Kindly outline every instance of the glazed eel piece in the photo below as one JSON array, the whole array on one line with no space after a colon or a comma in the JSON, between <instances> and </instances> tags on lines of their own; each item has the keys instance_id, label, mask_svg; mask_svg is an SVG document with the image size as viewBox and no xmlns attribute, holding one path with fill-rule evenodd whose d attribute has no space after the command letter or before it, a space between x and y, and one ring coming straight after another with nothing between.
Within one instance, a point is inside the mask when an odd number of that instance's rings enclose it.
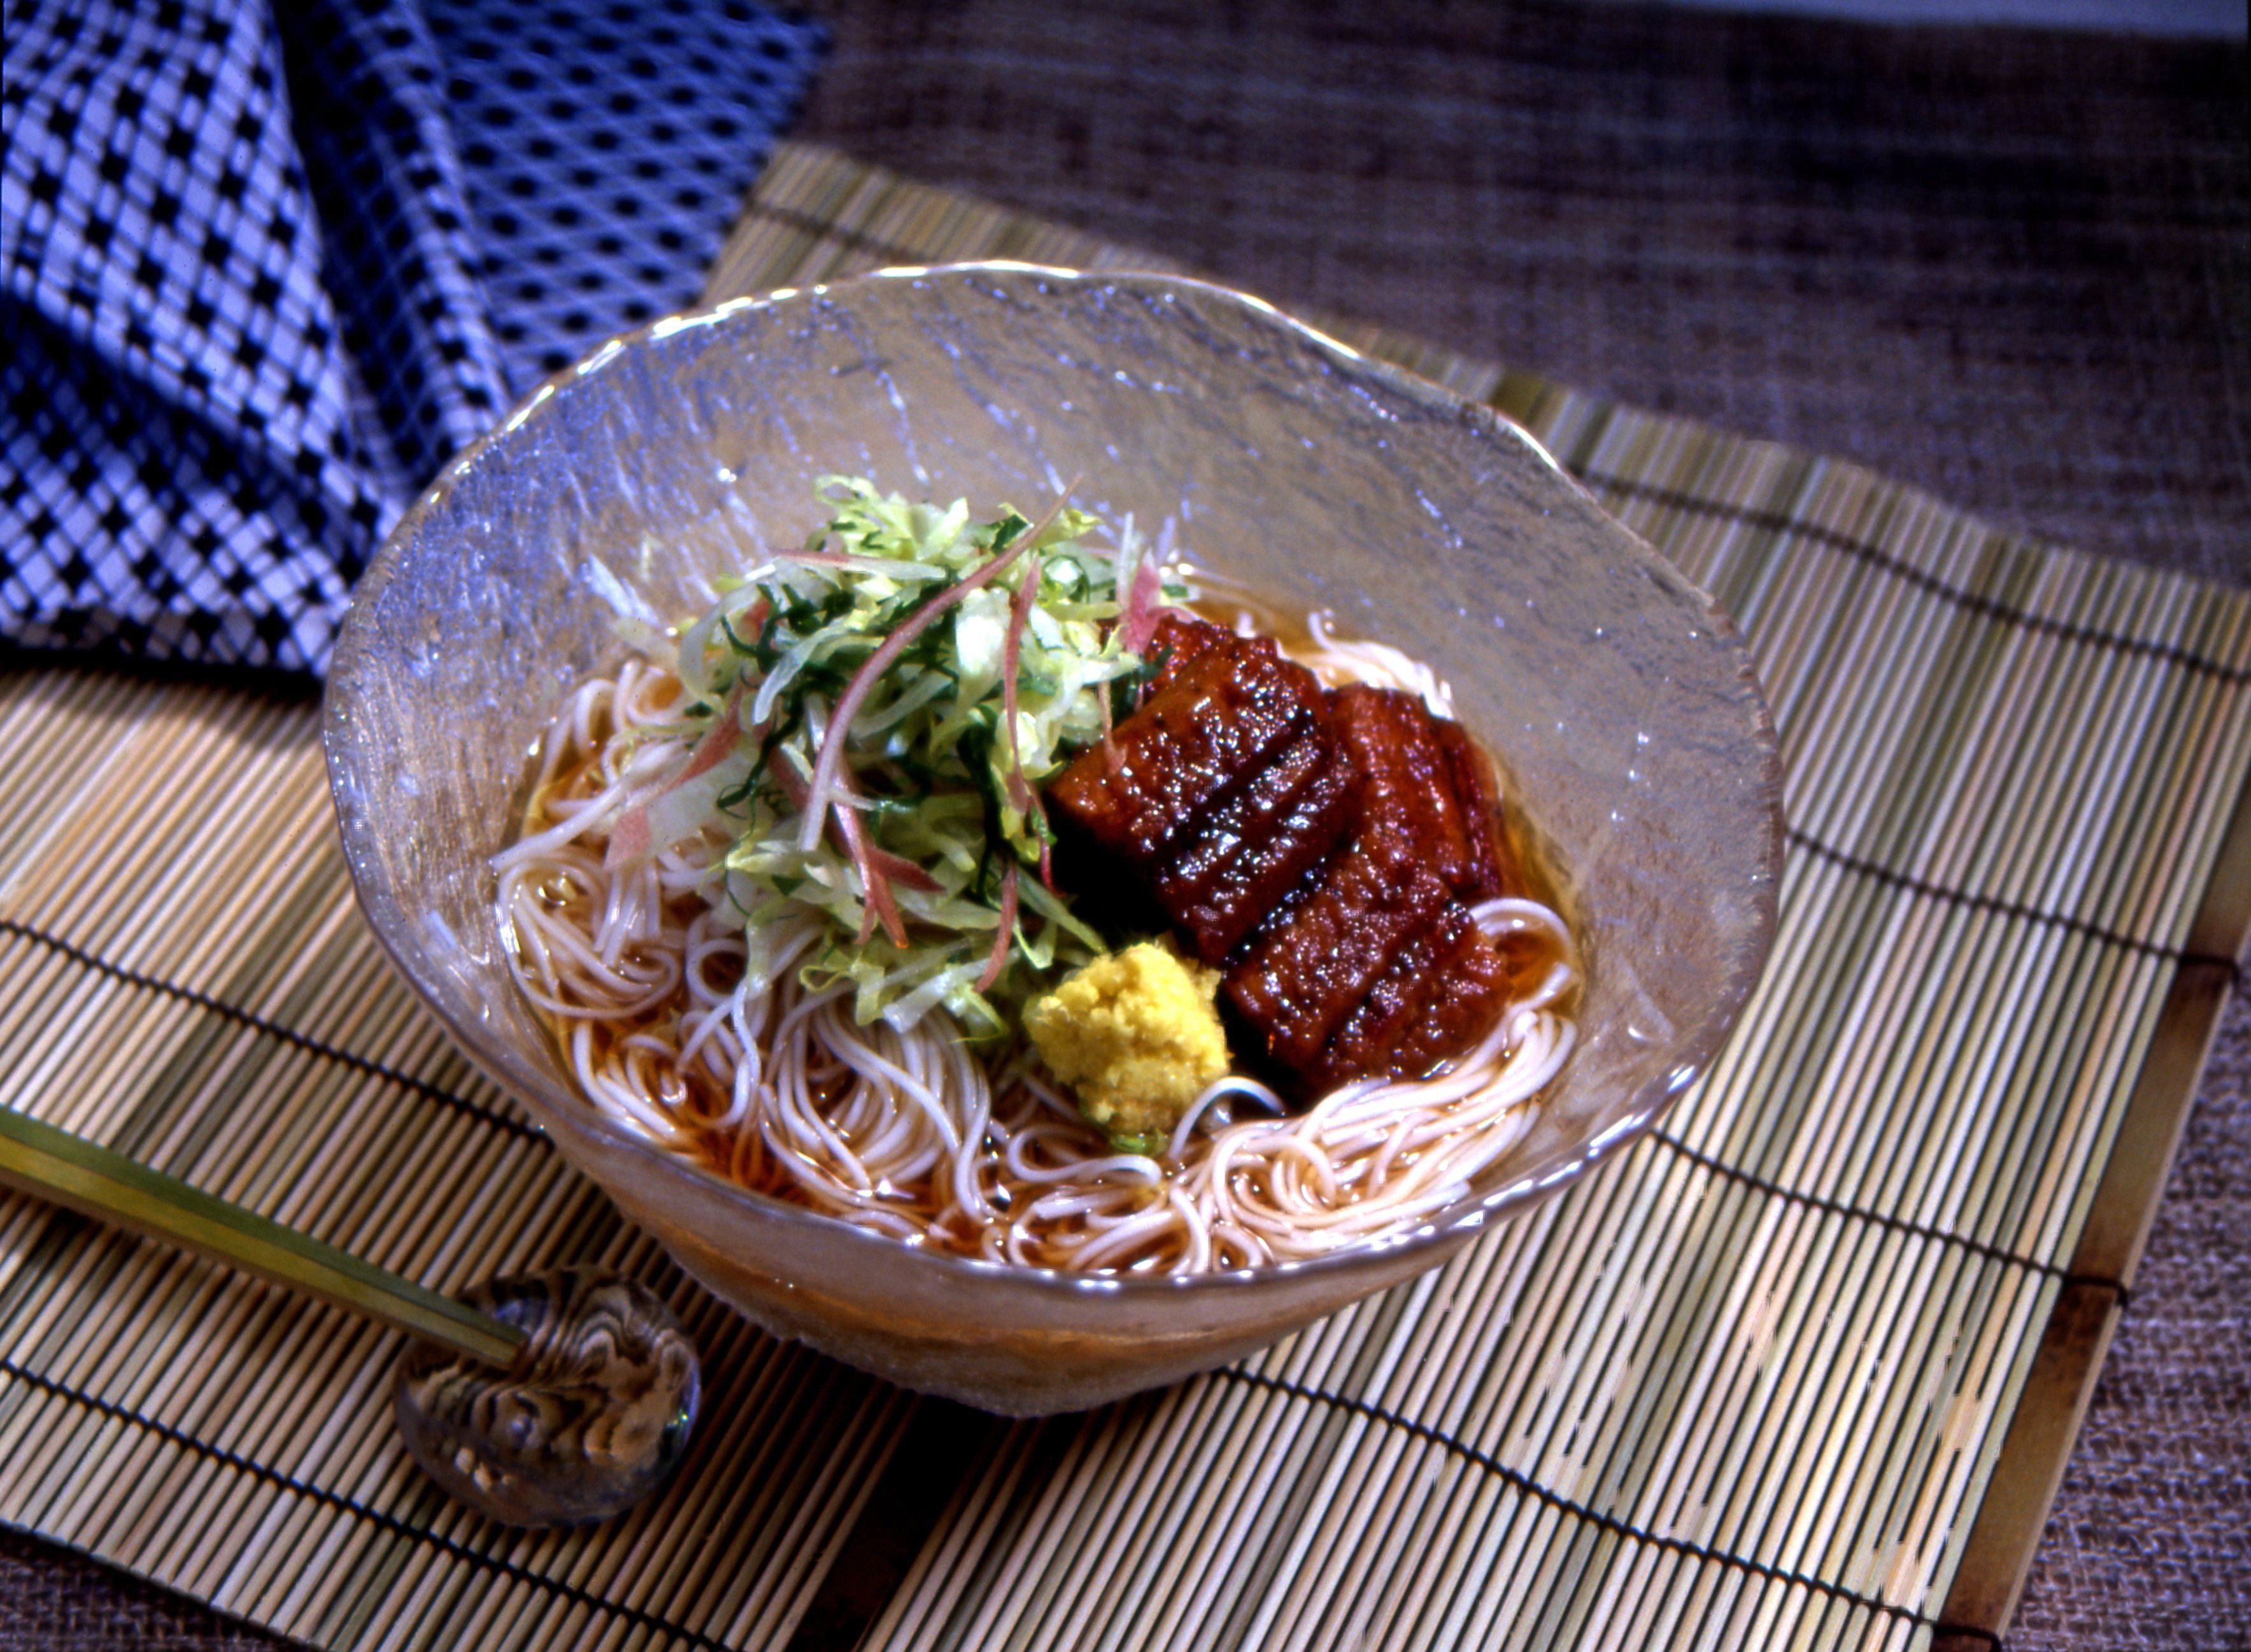
<instances>
[{"instance_id":1,"label":"glazed eel piece","mask_svg":"<svg viewBox=\"0 0 2251 1652\"><path fill-rule=\"evenodd\" d=\"M1149 653L1160 664L1140 707L1051 783L1047 804L1064 841L1060 863L1074 888L1126 879L1170 924L1187 951L1221 969L1236 1052L1300 1103L1359 1077L1423 1075L1474 1046L1489 1031L1508 996L1508 969L1469 916L1471 903L1508 891L1516 881L1498 830L1490 769L1458 725L1433 718L1415 695L1358 687L1328 692L1266 638L1248 638L1174 612L1161 620Z\"/></svg>"}]
</instances>

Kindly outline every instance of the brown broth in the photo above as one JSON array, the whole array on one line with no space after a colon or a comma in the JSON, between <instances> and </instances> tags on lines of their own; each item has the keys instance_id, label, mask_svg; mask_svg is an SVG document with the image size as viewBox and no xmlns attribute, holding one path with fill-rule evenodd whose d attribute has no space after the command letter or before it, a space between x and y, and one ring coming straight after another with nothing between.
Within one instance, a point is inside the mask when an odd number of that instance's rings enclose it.
<instances>
[{"instance_id":1,"label":"brown broth","mask_svg":"<svg viewBox=\"0 0 2251 1652\"><path fill-rule=\"evenodd\" d=\"M758 1132L695 1128L681 1151L724 1179L805 1208L821 1208L786 1170ZM1472 739L1499 779L1497 826L1523 894L1569 917L1557 898L1562 883L1513 805L1506 768L1472 731ZM684 980L669 996L628 1023L599 1019L590 1022L594 1066L606 1066L630 1040L647 1035L676 1048L675 1029L692 1001ZM1232 627L1238 612L1250 612L1259 627L1293 653L1316 646L1305 623L1264 603L1236 598L1223 601L1210 598L1189 605L1200 617ZM1560 957L1552 942L1534 932L1503 936L1497 944L1510 971L1512 995L1520 998L1543 979ZM699 1072L682 1073L672 1061L655 1056L661 1090L687 1096L689 1117L712 1122L724 1116L731 1100L726 1090ZM524 833L544 826L544 805L551 798L589 795L599 787L585 777L596 759L589 757L543 788L527 785ZM932 1236L915 1242L966 1257L984 1255L985 1227L955 1212ZM926 1178L895 1189L884 1206L927 1227L939 1217L941 1190ZM1029 1248L1035 1264L1061 1264L1076 1223L1063 1224ZM824 1102L842 1101L850 1074L841 1063L815 1079L815 1092ZM579 1019L551 1015L548 1020L567 1065ZM1049 1189L1040 1185L1003 1185L1001 1199L1021 1206ZM551 907L583 903L583 897L543 887L538 897ZM683 926L698 910L693 900L677 899L668 915ZM1084 1131L1090 1157L1112 1151L1090 1125ZM1242 1169L1233 1179L1240 1192L1250 1191L1257 1173ZM599 725L594 732L597 751L608 730Z\"/></svg>"}]
</instances>

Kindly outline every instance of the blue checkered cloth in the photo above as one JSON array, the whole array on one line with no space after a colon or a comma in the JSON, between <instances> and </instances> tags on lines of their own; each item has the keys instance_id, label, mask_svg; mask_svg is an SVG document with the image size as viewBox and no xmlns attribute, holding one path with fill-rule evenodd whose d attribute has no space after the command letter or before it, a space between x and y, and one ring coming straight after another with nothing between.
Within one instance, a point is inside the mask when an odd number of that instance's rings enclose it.
<instances>
[{"instance_id":1,"label":"blue checkered cloth","mask_svg":"<svg viewBox=\"0 0 2251 1652\"><path fill-rule=\"evenodd\" d=\"M122 4L8 0L0 124L0 643L317 675L324 667L352 583L423 481L534 384L611 335L691 301L767 149L797 109L826 45L820 24L735 0L150 0Z\"/></svg>"}]
</instances>

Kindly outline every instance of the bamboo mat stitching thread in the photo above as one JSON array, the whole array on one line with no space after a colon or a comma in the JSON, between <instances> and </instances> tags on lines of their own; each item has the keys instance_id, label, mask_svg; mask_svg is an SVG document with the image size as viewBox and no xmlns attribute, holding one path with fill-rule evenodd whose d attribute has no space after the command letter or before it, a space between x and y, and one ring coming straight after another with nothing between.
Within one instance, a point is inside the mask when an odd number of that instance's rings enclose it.
<instances>
[{"instance_id":1,"label":"bamboo mat stitching thread","mask_svg":"<svg viewBox=\"0 0 2251 1652\"><path fill-rule=\"evenodd\" d=\"M112 1419L130 1424L209 1460L259 1478L292 1493L353 1515L401 1537L425 1542L458 1559L533 1586L574 1602L670 1634L716 1652L733 1652L729 1646L662 1617L590 1592L564 1580L480 1552L460 1542L211 1442L129 1407L83 1391L0 1356L0 1372Z\"/></svg>"},{"instance_id":2,"label":"bamboo mat stitching thread","mask_svg":"<svg viewBox=\"0 0 2251 1652\"><path fill-rule=\"evenodd\" d=\"M2058 928L2125 950L2184 966L2219 969L2227 976L2232 988L2241 978L2241 966L2235 959L2216 954L2188 950L2137 937L2092 922L2048 911L2023 902L1946 887L1832 848L1795 826L1785 826L1787 840L1812 855L1844 869L1908 891L1973 909Z\"/></svg>"},{"instance_id":3,"label":"bamboo mat stitching thread","mask_svg":"<svg viewBox=\"0 0 2251 1652\"><path fill-rule=\"evenodd\" d=\"M486 1123L528 1137L539 1132L426 1081L419 1081L193 989L129 971L16 921L0 918L0 930L49 947L81 965L149 990L171 996L341 1064L382 1077ZM1648 1137L1699 1165L1783 1200L1860 1220L1902 1234L1961 1248L1966 1251L2066 1282L2095 1284L2118 1293L2123 1304L2127 1294L2117 1281L2072 1274L2051 1263L1962 1234L1786 1186L1696 1150L1661 1129L1652 1129ZM1978 899L1934 888L1928 894L1974 905ZM2189 956L2151 944L2137 944L2180 961ZM2123 946L2137 945L2129 937L2105 937Z\"/></svg>"},{"instance_id":4,"label":"bamboo mat stitching thread","mask_svg":"<svg viewBox=\"0 0 2251 1652\"><path fill-rule=\"evenodd\" d=\"M2153 659L2236 686L2251 681L2251 668L2226 665L2185 648L2038 615L1951 584L1852 535L1780 512L1714 500L1687 492L1612 475L1590 467L1568 467L1584 483L1675 508L1824 544L1970 612L2064 640Z\"/></svg>"},{"instance_id":5,"label":"bamboo mat stitching thread","mask_svg":"<svg viewBox=\"0 0 2251 1652\"><path fill-rule=\"evenodd\" d=\"M1775 1582L1802 1587L1847 1604L1942 1633L1969 1634L2000 1646L1998 1638L1972 1626L1956 1625L1812 1576L1643 1528L1560 1494L1440 1429L1375 1404L1237 1366L1221 1367L1214 1375L1343 1410L1441 1447L1542 1503L1619 1537L1700 1561L1735 1568Z\"/></svg>"},{"instance_id":6,"label":"bamboo mat stitching thread","mask_svg":"<svg viewBox=\"0 0 2251 1652\"><path fill-rule=\"evenodd\" d=\"M2112 1291L2123 1307L2130 1295L2120 1282L2105 1275L2077 1274L2056 1264L2026 1256L1959 1233L1921 1224L1777 1183L1698 1150L1660 1127L1651 1127L1645 1137L1702 1168L1781 1200L1829 1213L1853 1218L1904 1235L1950 1245L1994 1261L2010 1264L2065 1283L2090 1286Z\"/></svg>"},{"instance_id":7,"label":"bamboo mat stitching thread","mask_svg":"<svg viewBox=\"0 0 2251 1652\"><path fill-rule=\"evenodd\" d=\"M1216 1374L1346 1410L1431 1441L1550 1506L1622 1537L1780 1582L1792 1584L1922 1627L1991 1638L1972 1626L1957 1626L1785 1568L1657 1533L1582 1504L1427 1423L1416 1421L1367 1401L1234 1366ZM406 1535L426 1539L461 1558L543 1584L572 1599L583 1599L709 1646L721 1644L642 1611L608 1604L581 1591L475 1552L336 1493L326 1491L121 1407L0 1360L0 1373L16 1376L106 1414L128 1420L211 1457ZM2093 1284L2125 1295L2109 1279L2080 1280L2065 1270L1969 1238L1783 1187L1707 1156L1658 1130L1651 1137L1694 1164L1777 1198L1922 1239L1958 1246L1967 1252L2060 1281ZM426 1082L415 1081L191 989L127 971L12 920L0 919L0 928L53 947L84 965L182 999L322 1056L391 1079L495 1124L509 1122ZM1932 890L1940 898L1975 900L1943 888Z\"/></svg>"},{"instance_id":8,"label":"bamboo mat stitching thread","mask_svg":"<svg viewBox=\"0 0 2251 1652\"><path fill-rule=\"evenodd\" d=\"M1690 1557L1737 1567L1749 1574L1808 1587L1841 1601L1879 1610L1902 1621L1984 1636L1970 1626L1955 1626L1783 1568L1650 1531L1579 1503L1431 1426L1409 1419L1368 1402L1246 1370L1230 1369L1220 1374L1359 1414L1438 1445L1548 1504L1609 1531ZM337 1494L327 1492L235 1454L208 1445L168 1426L0 1360L0 1370L97 1410L130 1421L208 1455L412 1537L422 1538L466 1559L544 1583L552 1581L472 1551ZM1787 1200L1924 1239L1960 1246L1970 1253L2068 1282L2075 1278L2064 1270L1964 1237L1778 1186L1700 1153L1660 1131L1652 1131L1655 1140L1695 1164ZM108 966L109 971L151 989L167 992L322 1054L407 1082L397 1075L202 994ZM9 930L54 946L90 967L104 968L104 962L22 925L0 920ZM498 1123L480 1108L435 1087L414 1081L412 1088ZM649 1614L619 1607L618 1611L687 1636L703 1645L719 1644ZM551 1587L576 1600L584 1593L558 1583ZM2116 1290L2112 1281L2083 1281Z\"/></svg>"},{"instance_id":9,"label":"bamboo mat stitching thread","mask_svg":"<svg viewBox=\"0 0 2251 1652\"><path fill-rule=\"evenodd\" d=\"M125 984L173 998L346 1067L383 1079L526 1140L544 1140L544 1133L526 1121L510 1117L433 1083L221 999L201 990L147 974L112 962L59 937L11 919L0 917L0 932L45 946L81 966Z\"/></svg>"}]
</instances>

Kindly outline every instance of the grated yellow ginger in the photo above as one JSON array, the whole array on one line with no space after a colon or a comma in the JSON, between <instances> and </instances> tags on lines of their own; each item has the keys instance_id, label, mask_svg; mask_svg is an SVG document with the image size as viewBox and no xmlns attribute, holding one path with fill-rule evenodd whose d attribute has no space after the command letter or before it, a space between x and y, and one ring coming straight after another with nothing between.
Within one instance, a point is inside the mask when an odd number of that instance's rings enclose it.
<instances>
[{"instance_id":1,"label":"grated yellow ginger","mask_svg":"<svg viewBox=\"0 0 2251 1652\"><path fill-rule=\"evenodd\" d=\"M1084 1114L1119 1145L1153 1151L1160 1145L1201 1091L1229 1071L1229 1054L1216 1004L1219 971L1183 961L1167 945L1144 942L1094 960L1026 1006L1022 1024L1053 1075L1075 1089Z\"/></svg>"}]
</instances>

